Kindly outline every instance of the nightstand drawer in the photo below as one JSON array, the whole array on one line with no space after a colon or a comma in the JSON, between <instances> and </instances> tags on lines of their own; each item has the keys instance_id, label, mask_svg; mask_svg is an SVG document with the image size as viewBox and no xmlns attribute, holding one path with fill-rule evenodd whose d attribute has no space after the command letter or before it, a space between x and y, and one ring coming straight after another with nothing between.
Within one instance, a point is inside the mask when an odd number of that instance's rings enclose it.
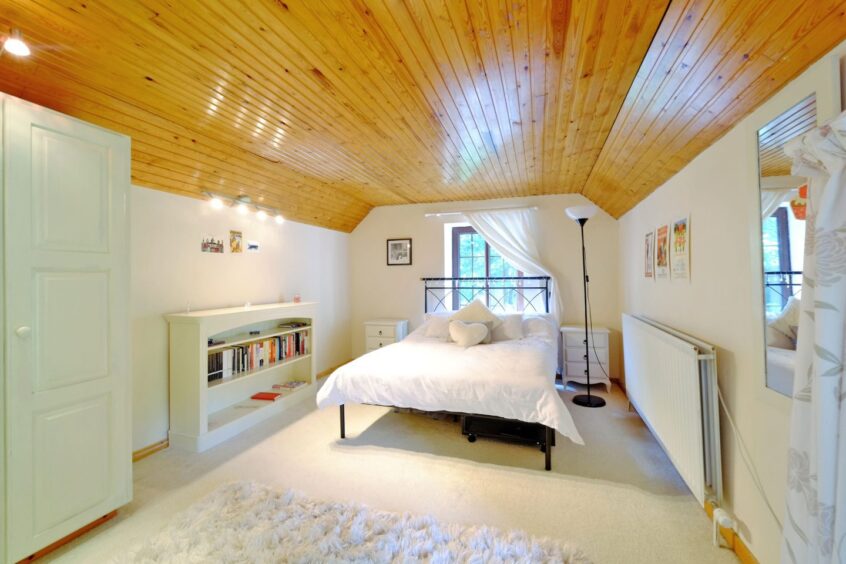
<instances>
[{"instance_id":1,"label":"nightstand drawer","mask_svg":"<svg viewBox=\"0 0 846 564\"><path fill-rule=\"evenodd\" d=\"M366 325L366 335L368 339L372 337L381 338L389 338L393 339L396 335L395 325Z\"/></svg>"},{"instance_id":2,"label":"nightstand drawer","mask_svg":"<svg viewBox=\"0 0 846 564\"><path fill-rule=\"evenodd\" d=\"M585 358L585 350L584 345L580 347L567 347L565 350L565 361L570 362L574 361L579 362L584 362ZM608 364L608 349L597 346L597 349L590 348L589 353L590 362L600 362L604 364Z\"/></svg>"},{"instance_id":3,"label":"nightstand drawer","mask_svg":"<svg viewBox=\"0 0 846 564\"><path fill-rule=\"evenodd\" d=\"M577 334L568 332L564 334L564 346L569 348L572 347L584 347L584 333L579 333ZM608 348L608 334L597 332L593 334L593 344L598 348Z\"/></svg>"},{"instance_id":4,"label":"nightstand drawer","mask_svg":"<svg viewBox=\"0 0 846 564\"><path fill-rule=\"evenodd\" d=\"M582 362L565 362L565 376L568 377L585 378L586 363ZM599 380L605 378L603 371L604 368L607 373L607 366L603 367L596 363L591 363L590 366L592 378Z\"/></svg>"},{"instance_id":5,"label":"nightstand drawer","mask_svg":"<svg viewBox=\"0 0 846 564\"><path fill-rule=\"evenodd\" d=\"M396 342L394 338L390 337L368 337L366 340L366 347L368 351L375 350Z\"/></svg>"}]
</instances>

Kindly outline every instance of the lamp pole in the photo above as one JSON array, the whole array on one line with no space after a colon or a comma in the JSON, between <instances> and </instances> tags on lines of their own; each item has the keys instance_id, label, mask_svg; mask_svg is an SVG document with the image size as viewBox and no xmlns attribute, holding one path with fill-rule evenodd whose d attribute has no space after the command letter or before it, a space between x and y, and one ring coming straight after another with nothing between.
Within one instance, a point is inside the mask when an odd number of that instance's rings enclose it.
<instances>
[{"instance_id":1,"label":"lamp pole","mask_svg":"<svg viewBox=\"0 0 846 564\"><path fill-rule=\"evenodd\" d=\"M589 339L587 287L589 280L586 270L586 256L584 232L584 227L589 218L581 217L577 219L580 226L581 234L581 242L583 269L583 285L585 326L585 357L586 367L585 371L587 383L587 394L582 394L574 396L572 401L576 404L581 406L595 408L604 406L606 403L604 399L600 397L591 395Z\"/></svg>"}]
</instances>

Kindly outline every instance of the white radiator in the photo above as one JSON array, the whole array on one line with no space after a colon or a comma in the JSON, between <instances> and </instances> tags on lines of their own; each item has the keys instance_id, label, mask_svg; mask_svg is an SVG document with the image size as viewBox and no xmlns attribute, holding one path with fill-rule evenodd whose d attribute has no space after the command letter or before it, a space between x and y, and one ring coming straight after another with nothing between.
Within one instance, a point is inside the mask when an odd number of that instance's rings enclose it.
<instances>
[{"instance_id":1,"label":"white radiator","mask_svg":"<svg viewBox=\"0 0 846 564\"><path fill-rule=\"evenodd\" d=\"M715 496L718 504L722 502L722 489L716 359L715 347L645 317L623 314L623 336L626 392L631 403L659 442L698 501L703 504L707 496Z\"/></svg>"}]
</instances>

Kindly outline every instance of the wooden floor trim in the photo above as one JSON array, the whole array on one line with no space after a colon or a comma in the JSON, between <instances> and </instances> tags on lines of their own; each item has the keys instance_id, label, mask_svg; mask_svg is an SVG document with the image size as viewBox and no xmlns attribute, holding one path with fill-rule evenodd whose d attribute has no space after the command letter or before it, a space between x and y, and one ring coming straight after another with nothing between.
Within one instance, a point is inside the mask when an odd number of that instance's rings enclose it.
<instances>
[{"instance_id":1,"label":"wooden floor trim","mask_svg":"<svg viewBox=\"0 0 846 564\"><path fill-rule=\"evenodd\" d=\"M354 359L350 359L338 365L325 370L321 372L316 375L316 379L320 379L328 376L336 370L342 366L352 361Z\"/></svg>"},{"instance_id":2,"label":"wooden floor trim","mask_svg":"<svg viewBox=\"0 0 846 564\"><path fill-rule=\"evenodd\" d=\"M720 534L725 540L737 556L741 563L746 564L759 564L759 562L745 544L741 537L737 534L732 529L720 527ZM704 508L709 518L713 520L714 505L710 502L706 500Z\"/></svg>"},{"instance_id":3,"label":"wooden floor trim","mask_svg":"<svg viewBox=\"0 0 846 564\"><path fill-rule=\"evenodd\" d=\"M48 554L69 543L93 529L115 517L118 514L116 509L64 537L31 555L19 561L18 564L31 562L41 558Z\"/></svg>"},{"instance_id":4,"label":"wooden floor trim","mask_svg":"<svg viewBox=\"0 0 846 564\"><path fill-rule=\"evenodd\" d=\"M169 442L168 438L133 452L132 459L133 462L136 462L153 454L169 447Z\"/></svg>"}]
</instances>

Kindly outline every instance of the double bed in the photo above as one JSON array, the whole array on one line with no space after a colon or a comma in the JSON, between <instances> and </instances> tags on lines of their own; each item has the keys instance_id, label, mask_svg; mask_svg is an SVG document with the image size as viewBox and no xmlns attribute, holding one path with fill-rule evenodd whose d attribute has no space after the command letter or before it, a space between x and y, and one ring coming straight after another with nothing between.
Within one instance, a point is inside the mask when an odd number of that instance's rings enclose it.
<instances>
[{"instance_id":1,"label":"double bed","mask_svg":"<svg viewBox=\"0 0 846 564\"><path fill-rule=\"evenodd\" d=\"M319 408L339 406L341 415L341 436L345 436L344 405L350 403L381 405L435 412L446 412L464 416L483 416L544 426L545 434L541 447L545 454L547 471L551 468L550 456L555 430L579 445L584 443L566 406L561 399L555 386L558 349L558 331L550 315L527 314L522 318L522 338L497 341L465 348L443 338L426 336L429 320L402 341L364 355L335 371L319 391L317 401Z\"/></svg>"}]
</instances>

